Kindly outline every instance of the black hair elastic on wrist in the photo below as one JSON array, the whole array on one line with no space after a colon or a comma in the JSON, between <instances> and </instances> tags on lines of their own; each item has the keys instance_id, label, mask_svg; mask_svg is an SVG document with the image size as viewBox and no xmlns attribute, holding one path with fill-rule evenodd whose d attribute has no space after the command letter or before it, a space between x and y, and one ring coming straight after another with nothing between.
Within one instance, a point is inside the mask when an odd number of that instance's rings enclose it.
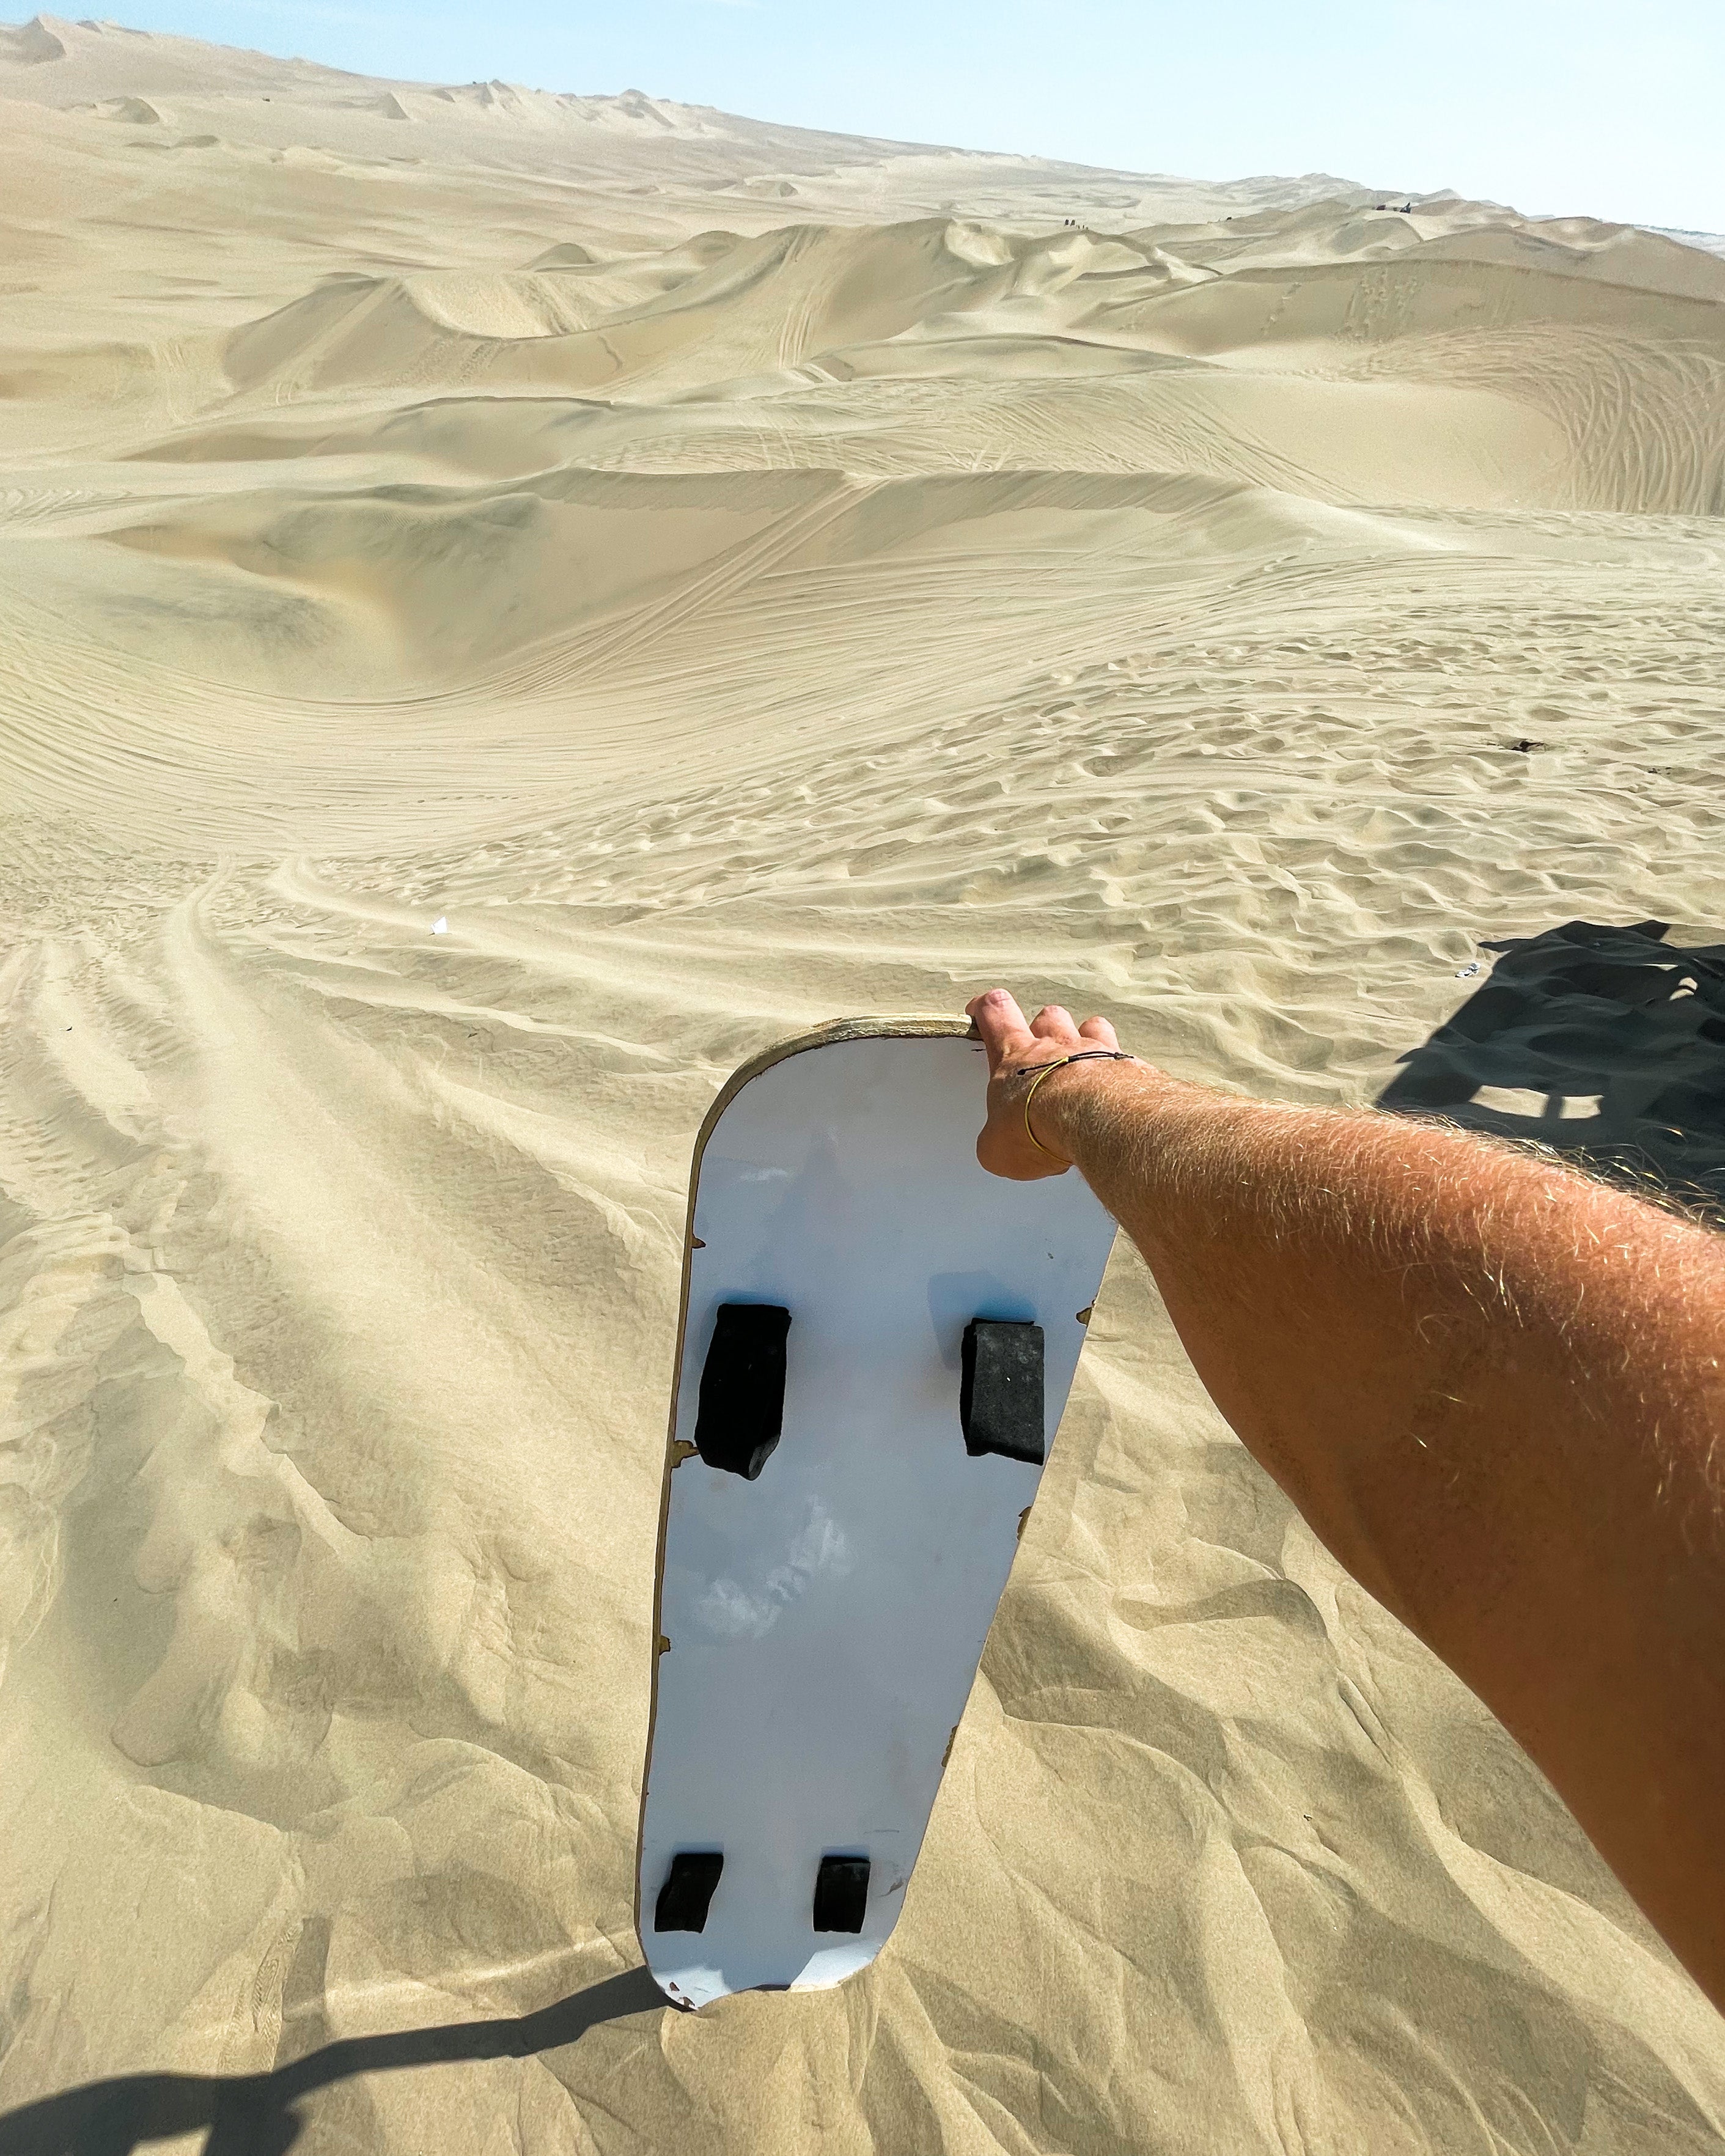
<instances>
[{"instance_id":1,"label":"black hair elastic on wrist","mask_svg":"<svg viewBox=\"0 0 1725 2156\"><path fill-rule=\"evenodd\" d=\"M1029 1121L1029 1109L1037 1088L1046 1076L1070 1064L1088 1060L1133 1060L1137 1059L1127 1051L1094 1049L1076 1052L1040 1065L1021 1067L1011 1074L1017 1078L1029 1075L1034 1070L1036 1075L1024 1097L1023 1111L1025 1133L1034 1147L1053 1160L1061 1158L1036 1139ZM1070 1161L1061 1164L1070 1167Z\"/></svg>"}]
</instances>

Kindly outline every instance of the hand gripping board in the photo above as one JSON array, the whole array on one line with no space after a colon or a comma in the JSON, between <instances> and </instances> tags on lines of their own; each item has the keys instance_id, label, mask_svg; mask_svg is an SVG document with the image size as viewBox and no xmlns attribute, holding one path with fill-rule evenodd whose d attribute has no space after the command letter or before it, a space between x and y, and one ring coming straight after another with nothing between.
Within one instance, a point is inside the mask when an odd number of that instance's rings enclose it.
<instances>
[{"instance_id":1,"label":"hand gripping board","mask_svg":"<svg viewBox=\"0 0 1725 2156\"><path fill-rule=\"evenodd\" d=\"M1061 1415L1115 1229L1077 1174L1023 1185L988 1176L974 1158L987 1077L982 1047L950 1021L856 1020L783 1044L738 1071L716 1101L696 1145L659 1574L656 1681L640 1845L637 1918L648 1965L675 2001L696 2006L742 1988L829 1986L872 1959L892 1929L1041 1466Z\"/></svg>"}]
</instances>

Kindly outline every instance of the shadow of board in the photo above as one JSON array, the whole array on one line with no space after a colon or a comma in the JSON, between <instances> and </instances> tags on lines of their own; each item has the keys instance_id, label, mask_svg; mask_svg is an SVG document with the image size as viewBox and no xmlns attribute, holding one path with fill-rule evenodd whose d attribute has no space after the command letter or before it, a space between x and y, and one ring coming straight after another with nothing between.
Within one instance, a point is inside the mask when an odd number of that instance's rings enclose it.
<instances>
[{"instance_id":1,"label":"shadow of board","mask_svg":"<svg viewBox=\"0 0 1725 2156\"><path fill-rule=\"evenodd\" d=\"M294 2107L313 2092L359 2074L541 2053L567 2045L600 2023L655 2010L674 2010L646 1969L637 1969L601 1982L538 2012L511 2019L464 2023L339 2041L269 2074L227 2076L147 2072L86 2084L0 2115L0 2156L129 2156L143 2144L208 2128L203 2156L285 2156L306 2123Z\"/></svg>"},{"instance_id":2,"label":"shadow of board","mask_svg":"<svg viewBox=\"0 0 1725 2156\"><path fill-rule=\"evenodd\" d=\"M1584 1168L1649 1195L1663 1193L1717 1219L1725 1219L1725 943L1702 943L1657 920L1613 927L1576 920L1535 937L1485 945L1500 954L1488 980L1425 1043L1401 1059L1403 1070L1378 1099L1380 1109L1410 1116L1437 1116L1463 1127L1550 1147Z\"/></svg>"}]
</instances>

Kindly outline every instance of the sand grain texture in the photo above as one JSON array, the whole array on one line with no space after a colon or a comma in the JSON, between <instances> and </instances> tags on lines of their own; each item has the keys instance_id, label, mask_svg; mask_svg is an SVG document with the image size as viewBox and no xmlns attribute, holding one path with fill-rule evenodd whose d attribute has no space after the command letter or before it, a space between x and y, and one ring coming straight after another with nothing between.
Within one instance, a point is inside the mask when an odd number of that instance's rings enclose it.
<instances>
[{"instance_id":1,"label":"sand grain texture","mask_svg":"<svg viewBox=\"0 0 1725 2156\"><path fill-rule=\"evenodd\" d=\"M1481 944L1581 919L1718 922L1725 579L1725 260L1655 234L1438 198L1402 208L1338 180L1201 184L814 135L655 101L381 83L112 28L42 21L0 38L0 2112L113 2075L264 2073L335 2040L538 2010L628 1968L659 1482L690 1144L721 1077L771 1038L843 1012L949 1010L993 979L1111 1015L1132 1044L1189 1075L1303 1101L1368 1101L1461 1002ZM1722 2031L1532 1770L1472 1700L1332 1566L1204 1401L1136 1261L1118 1259L896 1938L843 1990L618 2021L538 2053L345 2077L303 2101L303 2150L1249 2152L1666 2152L1717 2148L1725 2116Z\"/></svg>"}]
</instances>

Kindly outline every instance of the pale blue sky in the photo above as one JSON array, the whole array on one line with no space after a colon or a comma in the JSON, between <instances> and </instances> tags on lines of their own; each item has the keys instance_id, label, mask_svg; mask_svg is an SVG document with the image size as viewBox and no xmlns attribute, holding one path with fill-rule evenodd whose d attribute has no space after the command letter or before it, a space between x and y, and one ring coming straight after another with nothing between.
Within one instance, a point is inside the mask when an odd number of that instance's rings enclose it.
<instances>
[{"instance_id":1,"label":"pale blue sky","mask_svg":"<svg viewBox=\"0 0 1725 2156\"><path fill-rule=\"evenodd\" d=\"M1583 213L1676 226L1725 230L1725 0L1312 0L1305 6L1263 0L121 0L127 23L306 57L368 73L444 81L496 77L566 91L643 90L783 122L1215 178L1323 169L1391 189L1451 187L1537 213Z\"/></svg>"}]
</instances>

